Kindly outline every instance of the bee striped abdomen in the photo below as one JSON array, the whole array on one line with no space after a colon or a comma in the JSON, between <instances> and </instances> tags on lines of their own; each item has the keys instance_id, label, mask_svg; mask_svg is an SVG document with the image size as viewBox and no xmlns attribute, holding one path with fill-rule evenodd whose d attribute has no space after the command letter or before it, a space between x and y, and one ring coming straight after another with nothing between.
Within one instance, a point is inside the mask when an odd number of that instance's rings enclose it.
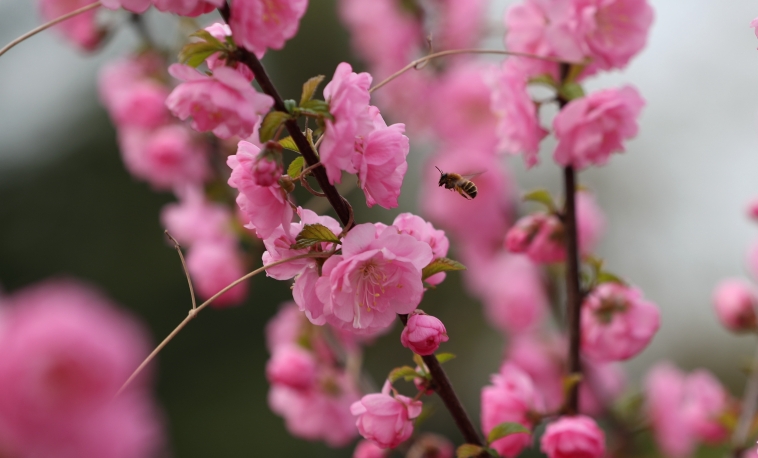
<instances>
[{"instance_id":1,"label":"bee striped abdomen","mask_svg":"<svg viewBox=\"0 0 758 458\"><path fill-rule=\"evenodd\" d=\"M473 182L466 180L464 182L459 185L460 189L467 195L472 199L476 197L477 195L477 188L476 186Z\"/></svg>"}]
</instances>

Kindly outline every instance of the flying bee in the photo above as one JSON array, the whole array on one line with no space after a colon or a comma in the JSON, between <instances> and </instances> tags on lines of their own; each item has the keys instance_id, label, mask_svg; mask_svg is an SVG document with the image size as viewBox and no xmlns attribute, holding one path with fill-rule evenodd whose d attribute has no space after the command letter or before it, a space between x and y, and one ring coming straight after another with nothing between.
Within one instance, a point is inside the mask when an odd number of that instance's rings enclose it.
<instances>
[{"instance_id":1,"label":"flying bee","mask_svg":"<svg viewBox=\"0 0 758 458\"><path fill-rule=\"evenodd\" d=\"M440 173L439 186L448 189L454 190L467 199L470 200L477 196L477 187L472 181L468 180L477 176L484 172L475 173L468 175L462 175L455 173L446 173L435 166Z\"/></svg>"}]
</instances>

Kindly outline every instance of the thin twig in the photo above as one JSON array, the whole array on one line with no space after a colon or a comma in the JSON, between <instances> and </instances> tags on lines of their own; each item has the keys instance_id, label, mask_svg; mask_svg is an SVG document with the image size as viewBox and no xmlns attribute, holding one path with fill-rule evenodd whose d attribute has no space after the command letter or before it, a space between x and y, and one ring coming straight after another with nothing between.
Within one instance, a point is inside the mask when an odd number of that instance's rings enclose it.
<instances>
[{"instance_id":1,"label":"thin twig","mask_svg":"<svg viewBox=\"0 0 758 458\"><path fill-rule=\"evenodd\" d=\"M154 358L199 312L209 305L219 297L238 284L264 271L269 268L295 260L307 258L321 258L329 256L334 253L326 252L318 252L316 253L308 253L284 259L268 264L257 269L236 280L221 290L196 308L190 310L187 317L154 349L125 382L116 394L117 398L128 386Z\"/></svg>"},{"instance_id":2,"label":"thin twig","mask_svg":"<svg viewBox=\"0 0 758 458\"><path fill-rule=\"evenodd\" d=\"M493 54L536 59L563 64L567 62L557 58L524 53L500 50L480 49L456 49L454 50L448 50L435 53L422 57L413 61L401 69L368 90L370 94L395 79L407 71L418 67L419 65L436 58L445 56L461 54Z\"/></svg>"},{"instance_id":3,"label":"thin twig","mask_svg":"<svg viewBox=\"0 0 758 458\"><path fill-rule=\"evenodd\" d=\"M83 13L101 6L101 2L99 1L78 9L57 18L37 27L13 40L7 45L0 50L0 56L1 56L16 45L37 34L55 25L68 19Z\"/></svg>"},{"instance_id":4,"label":"thin twig","mask_svg":"<svg viewBox=\"0 0 758 458\"><path fill-rule=\"evenodd\" d=\"M735 458L740 458L741 454L745 451L746 442L750 431L750 427L756 412L758 405L758 347L755 352L754 358L748 380L745 387L742 403L742 410L737 424L732 437L732 456Z\"/></svg>"},{"instance_id":5,"label":"thin twig","mask_svg":"<svg viewBox=\"0 0 758 458\"><path fill-rule=\"evenodd\" d=\"M196 300L193 286L189 272L186 263L185 259L182 252L181 246L175 238L166 230L164 232L167 237L174 243L174 247L179 255L180 259L189 287L191 295L192 305L192 310L195 310L197 308L196 304Z\"/></svg>"}]
</instances>

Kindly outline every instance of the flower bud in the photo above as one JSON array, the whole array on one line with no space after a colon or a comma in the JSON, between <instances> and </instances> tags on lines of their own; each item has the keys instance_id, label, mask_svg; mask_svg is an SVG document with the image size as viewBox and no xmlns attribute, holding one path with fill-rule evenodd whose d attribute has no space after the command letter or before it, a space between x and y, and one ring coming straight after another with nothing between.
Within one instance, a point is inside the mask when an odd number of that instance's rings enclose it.
<instances>
[{"instance_id":1,"label":"flower bud","mask_svg":"<svg viewBox=\"0 0 758 458\"><path fill-rule=\"evenodd\" d=\"M309 352L295 345L286 345L277 348L268 362L266 366L266 377L271 384L282 384L297 390L305 390L310 388L314 385L316 378L316 363Z\"/></svg>"},{"instance_id":2,"label":"flower bud","mask_svg":"<svg viewBox=\"0 0 758 458\"><path fill-rule=\"evenodd\" d=\"M438 348L440 343L448 341L448 338L444 324L438 318L425 314L419 310L415 310L408 318L407 323L401 334L401 342L403 346L410 349L415 353L423 356L433 354Z\"/></svg>"},{"instance_id":3,"label":"flower bud","mask_svg":"<svg viewBox=\"0 0 758 458\"><path fill-rule=\"evenodd\" d=\"M253 166L253 177L256 184L260 186L267 187L276 184L283 172L283 167L281 157L282 147L277 142L269 141L264 146L264 147L258 155Z\"/></svg>"},{"instance_id":4,"label":"flower bud","mask_svg":"<svg viewBox=\"0 0 758 458\"><path fill-rule=\"evenodd\" d=\"M544 434L541 439L541 450L550 458L601 458L605 453L605 435L592 418L581 415L567 417L563 417L547 426Z\"/></svg>"},{"instance_id":5,"label":"flower bud","mask_svg":"<svg viewBox=\"0 0 758 458\"><path fill-rule=\"evenodd\" d=\"M713 296L713 304L717 315L722 324L728 329L735 332L755 330L757 326L757 322L755 309L758 299L755 288L747 282L741 279L728 279L721 282L714 291Z\"/></svg>"}]
</instances>

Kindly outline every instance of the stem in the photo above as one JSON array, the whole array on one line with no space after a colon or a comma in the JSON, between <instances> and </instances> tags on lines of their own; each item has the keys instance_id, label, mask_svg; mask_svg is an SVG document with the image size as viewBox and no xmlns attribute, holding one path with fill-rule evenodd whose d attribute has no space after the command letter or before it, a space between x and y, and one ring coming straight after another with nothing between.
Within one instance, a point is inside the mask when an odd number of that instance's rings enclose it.
<instances>
[{"instance_id":1,"label":"stem","mask_svg":"<svg viewBox=\"0 0 758 458\"><path fill-rule=\"evenodd\" d=\"M499 50L477 49L456 49L443 51L431 54L415 60L368 90L370 94L395 79L407 71L417 67L421 64L439 57L461 54L491 54L504 55L537 59L564 64L566 62L557 58L524 53Z\"/></svg>"},{"instance_id":2,"label":"stem","mask_svg":"<svg viewBox=\"0 0 758 458\"><path fill-rule=\"evenodd\" d=\"M242 47L238 47L238 59L250 68L263 92L270 96L274 99L274 108L278 111L287 112L284 102L259 60L254 54ZM349 229L350 217L351 211L347 202L343 199L329 180L323 167L313 169L313 174L327 199L344 225ZM295 120L290 119L285 122L285 127L294 141L308 166L315 166L319 161L319 157L311 146ZM230 9L227 2L223 7L218 9L224 20L228 23L230 16Z\"/></svg>"},{"instance_id":3,"label":"stem","mask_svg":"<svg viewBox=\"0 0 758 458\"><path fill-rule=\"evenodd\" d=\"M742 403L742 410L736 427L735 428L732 439L732 457L739 458L746 448L745 446L750 430L751 422L755 415L758 404L758 349L756 349L750 375L745 387Z\"/></svg>"},{"instance_id":4,"label":"stem","mask_svg":"<svg viewBox=\"0 0 758 458\"><path fill-rule=\"evenodd\" d=\"M581 375L582 371L580 358L580 323L582 294L580 285L579 264L579 253L576 216L576 172L572 166L568 166L563 169L564 181L565 206L563 214L563 222L566 232L566 266L567 322L569 341L568 366L570 374L577 374ZM567 396L565 410L567 414L574 415L578 413L580 382L574 384ZM570 68L569 64L560 64L560 78L562 82L567 76ZM559 103L561 110L569 102L559 97Z\"/></svg>"},{"instance_id":5,"label":"stem","mask_svg":"<svg viewBox=\"0 0 758 458\"><path fill-rule=\"evenodd\" d=\"M117 398L141 372L168 343L202 310L209 305L219 297L238 284L264 271L268 268L298 259L328 257L333 253L307 253L273 262L257 269L236 280L224 288L200 305L191 309L190 310L187 317L157 346L129 377L116 394Z\"/></svg>"},{"instance_id":6,"label":"stem","mask_svg":"<svg viewBox=\"0 0 758 458\"><path fill-rule=\"evenodd\" d=\"M13 40L7 45L0 50L0 56L1 56L16 45L37 34L55 25L68 19L93 9L100 7L101 3L99 1L78 9L57 18L37 27Z\"/></svg>"}]
</instances>

